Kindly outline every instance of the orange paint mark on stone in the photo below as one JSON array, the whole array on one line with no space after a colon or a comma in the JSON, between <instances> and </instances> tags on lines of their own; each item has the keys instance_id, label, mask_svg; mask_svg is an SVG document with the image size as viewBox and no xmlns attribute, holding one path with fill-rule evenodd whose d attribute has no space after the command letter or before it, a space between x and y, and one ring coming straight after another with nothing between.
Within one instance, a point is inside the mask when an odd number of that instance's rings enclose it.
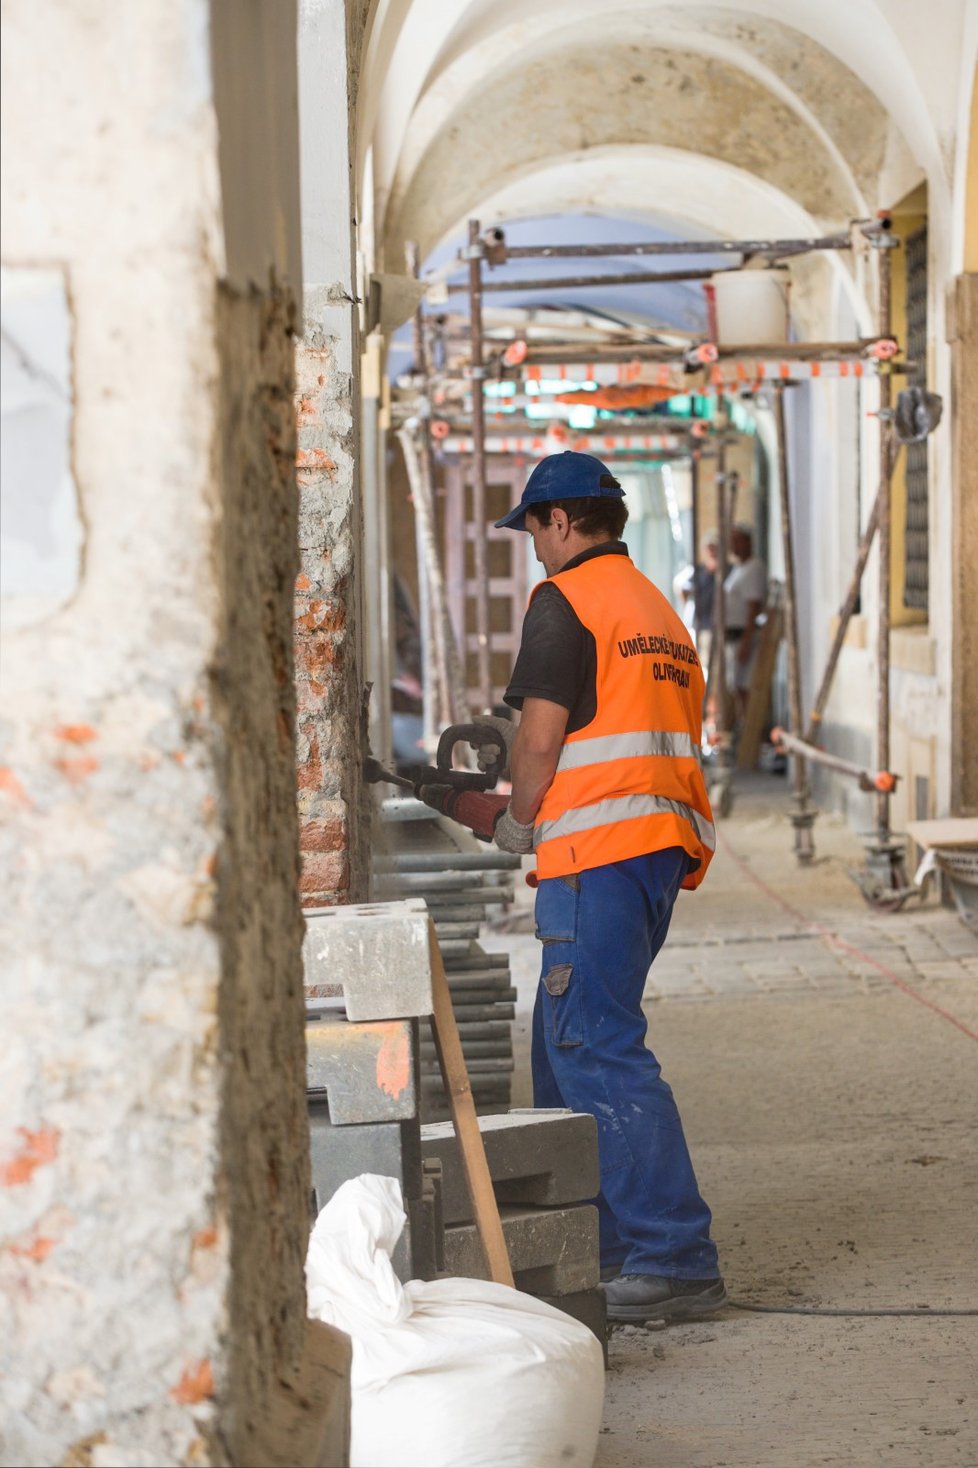
<instances>
[{"instance_id":1,"label":"orange paint mark on stone","mask_svg":"<svg viewBox=\"0 0 978 1468\"><path fill-rule=\"evenodd\" d=\"M16 804L24 808L33 808L33 803L16 774L8 767L0 767L0 791Z\"/></svg>"},{"instance_id":2,"label":"orange paint mark on stone","mask_svg":"<svg viewBox=\"0 0 978 1468\"><path fill-rule=\"evenodd\" d=\"M410 1076L410 1049L408 1032L404 1026L395 1023L376 1027L386 1032L377 1055L376 1076L378 1087L396 1101L408 1087Z\"/></svg>"},{"instance_id":3,"label":"orange paint mark on stone","mask_svg":"<svg viewBox=\"0 0 978 1468\"><path fill-rule=\"evenodd\" d=\"M99 760L93 756L80 756L73 758L63 758L54 762L56 768L73 784L80 784L99 768Z\"/></svg>"},{"instance_id":4,"label":"orange paint mark on stone","mask_svg":"<svg viewBox=\"0 0 978 1468\"><path fill-rule=\"evenodd\" d=\"M169 1395L177 1403L183 1405L194 1405L214 1395L215 1389L211 1363L205 1359L185 1369L177 1385L171 1389Z\"/></svg>"},{"instance_id":5,"label":"orange paint mark on stone","mask_svg":"<svg viewBox=\"0 0 978 1468\"><path fill-rule=\"evenodd\" d=\"M61 1132L51 1127L43 1127L35 1131L19 1126L18 1131L24 1141L20 1151L11 1159L0 1167L0 1186L16 1186L28 1183L38 1168L54 1161L58 1155Z\"/></svg>"},{"instance_id":6,"label":"orange paint mark on stone","mask_svg":"<svg viewBox=\"0 0 978 1468\"><path fill-rule=\"evenodd\" d=\"M181 765L185 763L186 759L186 751L182 750L176 750L171 753L172 760Z\"/></svg>"},{"instance_id":7,"label":"orange paint mark on stone","mask_svg":"<svg viewBox=\"0 0 978 1468\"><path fill-rule=\"evenodd\" d=\"M12 1243L8 1247L11 1254L38 1262L42 1262L49 1255L56 1245L57 1240L44 1236L36 1236L28 1245Z\"/></svg>"},{"instance_id":8,"label":"orange paint mark on stone","mask_svg":"<svg viewBox=\"0 0 978 1468\"><path fill-rule=\"evenodd\" d=\"M295 580L295 588L298 590L308 590L311 585L309 576L304 573L300 573Z\"/></svg>"},{"instance_id":9,"label":"orange paint mark on stone","mask_svg":"<svg viewBox=\"0 0 978 1468\"><path fill-rule=\"evenodd\" d=\"M59 725L54 730L56 737L67 742L78 744L82 744L92 741L98 737L96 730L89 724L73 724Z\"/></svg>"},{"instance_id":10,"label":"orange paint mark on stone","mask_svg":"<svg viewBox=\"0 0 978 1468\"><path fill-rule=\"evenodd\" d=\"M194 1236L193 1243L195 1248L206 1249L214 1247L218 1239L218 1229L214 1226L209 1226L198 1231Z\"/></svg>"}]
</instances>

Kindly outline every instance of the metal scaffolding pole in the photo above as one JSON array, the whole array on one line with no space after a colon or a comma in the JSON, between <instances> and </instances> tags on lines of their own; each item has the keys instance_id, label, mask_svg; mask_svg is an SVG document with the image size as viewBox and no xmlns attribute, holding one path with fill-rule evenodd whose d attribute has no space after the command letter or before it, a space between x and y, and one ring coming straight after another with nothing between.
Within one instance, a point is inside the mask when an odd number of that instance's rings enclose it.
<instances>
[{"instance_id":1,"label":"metal scaffolding pole","mask_svg":"<svg viewBox=\"0 0 978 1468\"><path fill-rule=\"evenodd\" d=\"M774 408L778 461L779 495L784 573L784 614L787 645L789 709L792 733L800 740L803 731L802 696L797 607L797 590L794 561L783 384L777 383L774 395ZM796 749L792 754L793 774L793 806L791 818L795 833L795 854L800 863L809 863L814 857L814 847L812 831L816 812L810 807L806 760Z\"/></svg>"},{"instance_id":2,"label":"metal scaffolding pole","mask_svg":"<svg viewBox=\"0 0 978 1468\"><path fill-rule=\"evenodd\" d=\"M411 438L399 433L411 482L418 531L419 589L422 577L426 583L423 601L428 621L424 634L430 638L430 650L422 649L426 673L425 692L430 702L432 690L431 663L438 688L438 717L425 709L425 738L433 737L435 722L442 726L467 718L464 678L448 611L442 566L437 543L434 495L434 463L431 440L429 410L422 415L416 440L419 462L413 466L409 459ZM422 378L424 397L430 401L429 366L423 307L420 302L413 321L413 350L416 373ZM407 272L417 278L419 262L418 246L414 241L406 245Z\"/></svg>"},{"instance_id":3,"label":"metal scaffolding pole","mask_svg":"<svg viewBox=\"0 0 978 1468\"><path fill-rule=\"evenodd\" d=\"M483 283L483 292L496 293L531 290L536 291L576 288L589 288L641 284L665 284L711 280L715 275L740 268L728 266L719 271L708 269L695 269L648 272L624 272L606 275L590 275L536 278L516 278L500 280L489 280ZM449 294L457 294L468 288L463 285L449 286Z\"/></svg>"},{"instance_id":4,"label":"metal scaffolding pole","mask_svg":"<svg viewBox=\"0 0 978 1468\"><path fill-rule=\"evenodd\" d=\"M879 547L878 696L877 764L879 770L888 770L890 762L890 684L891 504L892 461L889 449L892 386L890 376L883 371L880 376L880 481L878 523ZM891 261L889 248L879 250L879 331L888 334L891 328ZM877 833L880 844L890 840L890 794L881 791L876 799Z\"/></svg>"},{"instance_id":5,"label":"metal scaffolding pole","mask_svg":"<svg viewBox=\"0 0 978 1468\"><path fill-rule=\"evenodd\" d=\"M502 264L515 259L535 259L637 257L681 255L740 255L747 259L758 256L781 259L816 251L839 251L852 249L854 231L871 240L879 239L891 228L891 220L883 215L872 219L854 220L849 231L827 236L770 240L712 240L609 243L589 243L574 245L541 245L507 246L502 230L491 231L491 264ZM425 278L428 285L437 285L462 272L471 261L471 253L466 251L429 273Z\"/></svg>"},{"instance_id":6,"label":"metal scaffolding pole","mask_svg":"<svg viewBox=\"0 0 978 1468\"><path fill-rule=\"evenodd\" d=\"M710 783L710 796L718 814L724 817L732 810L732 782L726 658L726 598L725 585L730 536L727 489L728 481L726 443L720 438L716 479L717 501L718 567L715 581L712 647L711 654L714 714L714 732L716 769Z\"/></svg>"},{"instance_id":7,"label":"metal scaffolding pole","mask_svg":"<svg viewBox=\"0 0 978 1468\"><path fill-rule=\"evenodd\" d=\"M849 231L829 236L774 240L768 239L725 241L705 240L664 242L592 243L550 246L542 245L506 246L506 260L541 258L596 258L612 256L638 256L691 255L720 255L739 254L751 256L762 255L781 257L818 250L846 250L852 247Z\"/></svg>"},{"instance_id":8,"label":"metal scaffolding pole","mask_svg":"<svg viewBox=\"0 0 978 1468\"><path fill-rule=\"evenodd\" d=\"M472 520L477 650L478 703L483 714L492 712L492 693L489 636L489 590L486 495L485 432L483 386L486 370L483 361L482 302L482 271L483 251L478 220L470 220L468 225L469 243L468 251L471 358L469 373L472 383L472 472L473 506Z\"/></svg>"}]
</instances>

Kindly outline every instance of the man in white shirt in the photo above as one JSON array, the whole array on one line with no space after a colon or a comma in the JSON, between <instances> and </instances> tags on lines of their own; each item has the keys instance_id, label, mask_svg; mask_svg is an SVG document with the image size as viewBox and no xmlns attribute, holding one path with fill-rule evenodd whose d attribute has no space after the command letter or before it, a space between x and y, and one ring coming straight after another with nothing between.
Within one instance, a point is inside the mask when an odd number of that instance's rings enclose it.
<instances>
[{"instance_id":1,"label":"man in white shirt","mask_svg":"<svg viewBox=\"0 0 978 1468\"><path fill-rule=\"evenodd\" d=\"M767 574L763 560L753 555L753 534L751 526L739 522L732 531L731 551L736 562L724 581L727 654L727 682L735 703L735 715L738 721L743 719L759 640L758 621L767 599Z\"/></svg>"}]
</instances>

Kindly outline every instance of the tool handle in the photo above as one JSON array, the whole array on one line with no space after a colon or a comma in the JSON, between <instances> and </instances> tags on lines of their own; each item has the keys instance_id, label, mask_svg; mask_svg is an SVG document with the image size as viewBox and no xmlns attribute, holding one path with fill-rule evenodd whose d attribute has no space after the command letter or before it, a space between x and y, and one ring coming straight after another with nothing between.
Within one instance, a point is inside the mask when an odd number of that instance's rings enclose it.
<instances>
[{"instance_id":1,"label":"tool handle","mask_svg":"<svg viewBox=\"0 0 978 1468\"><path fill-rule=\"evenodd\" d=\"M495 746L495 756L483 773L483 790L494 784L506 766L508 755L505 737L490 724L471 722L450 725L442 732L437 749L436 762L438 771L446 777L453 773L452 764L455 746L459 741L480 748Z\"/></svg>"},{"instance_id":2,"label":"tool handle","mask_svg":"<svg viewBox=\"0 0 978 1468\"><path fill-rule=\"evenodd\" d=\"M454 794L451 811L446 812L455 820L471 829L477 838L489 842L493 839L496 822L509 803L507 796L490 794L483 792L462 790Z\"/></svg>"},{"instance_id":3,"label":"tool handle","mask_svg":"<svg viewBox=\"0 0 978 1468\"><path fill-rule=\"evenodd\" d=\"M422 784L415 788L417 796L432 808L470 829L477 838L487 842L492 842L496 823L508 804L508 797L475 790L467 790L442 784Z\"/></svg>"}]
</instances>

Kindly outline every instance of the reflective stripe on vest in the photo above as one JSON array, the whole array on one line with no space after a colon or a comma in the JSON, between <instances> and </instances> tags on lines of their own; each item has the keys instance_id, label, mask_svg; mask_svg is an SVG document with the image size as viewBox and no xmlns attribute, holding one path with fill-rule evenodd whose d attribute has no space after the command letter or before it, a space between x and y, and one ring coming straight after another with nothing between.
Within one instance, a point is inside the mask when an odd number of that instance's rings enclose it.
<instances>
[{"instance_id":1,"label":"reflective stripe on vest","mask_svg":"<svg viewBox=\"0 0 978 1468\"><path fill-rule=\"evenodd\" d=\"M619 759L655 756L677 758L696 758L696 750L690 734L660 731L637 731L589 739L573 740L563 745L557 767L557 773Z\"/></svg>"},{"instance_id":2,"label":"reflective stripe on vest","mask_svg":"<svg viewBox=\"0 0 978 1468\"><path fill-rule=\"evenodd\" d=\"M537 825L534 832L534 847L546 841L575 834L625 820L668 813L676 815L689 822L702 844L712 852L716 847L716 836L714 824L685 803L654 795L632 794L603 800L590 805L570 809L557 818Z\"/></svg>"}]
</instances>

